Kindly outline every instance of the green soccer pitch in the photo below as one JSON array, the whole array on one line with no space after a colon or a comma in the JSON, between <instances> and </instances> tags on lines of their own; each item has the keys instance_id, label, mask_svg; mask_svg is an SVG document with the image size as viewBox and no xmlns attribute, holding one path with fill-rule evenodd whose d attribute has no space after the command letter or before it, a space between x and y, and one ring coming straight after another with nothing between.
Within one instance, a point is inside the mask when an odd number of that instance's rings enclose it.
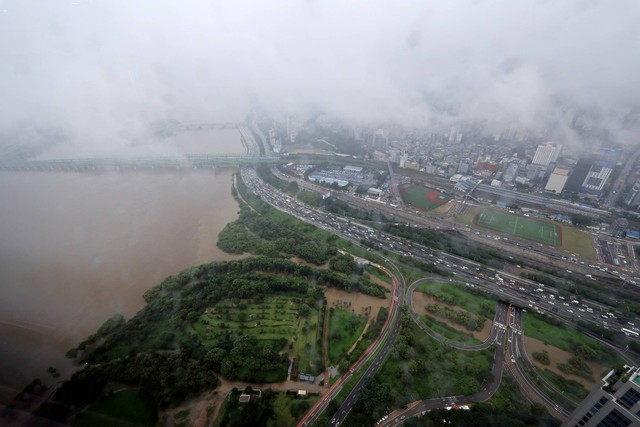
<instances>
[{"instance_id":1,"label":"green soccer pitch","mask_svg":"<svg viewBox=\"0 0 640 427\"><path fill-rule=\"evenodd\" d=\"M509 234L532 241L554 246L561 246L562 242L562 232L561 227L555 224L528 218L495 210L485 208L481 210L476 218L476 224L486 228Z\"/></svg>"}]
</instances>

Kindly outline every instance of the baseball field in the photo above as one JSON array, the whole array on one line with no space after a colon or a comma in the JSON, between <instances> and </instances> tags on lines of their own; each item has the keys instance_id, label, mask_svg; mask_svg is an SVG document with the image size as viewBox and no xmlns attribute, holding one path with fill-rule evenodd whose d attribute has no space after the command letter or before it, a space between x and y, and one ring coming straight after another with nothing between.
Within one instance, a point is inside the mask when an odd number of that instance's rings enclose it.
<instances>
[{"instance_id":1,"label":"baseball field","mask_svg":"<svg viewBox=\"0 0 640 427\"><path fill-rule=\"evenodd\" d=\"M450 200L450 197L434 189L417 185L407 185L409 186L404 186L399 189L404 202L426 211L434 209L446 203Z\"/></svg>"},{"instance_id":2,"label":"baseball field","mask_svg":"<svg viewBox=\"0 0 640 427\"><path fill-rule=\"evenodd\" d=\"M492 209L484 208L479 213L475 221L477 225L500 232L509 234L532 241L553 246L562 246L562 231L559 225L539 220L529 218Z\"/></svg>"}]
</instances>

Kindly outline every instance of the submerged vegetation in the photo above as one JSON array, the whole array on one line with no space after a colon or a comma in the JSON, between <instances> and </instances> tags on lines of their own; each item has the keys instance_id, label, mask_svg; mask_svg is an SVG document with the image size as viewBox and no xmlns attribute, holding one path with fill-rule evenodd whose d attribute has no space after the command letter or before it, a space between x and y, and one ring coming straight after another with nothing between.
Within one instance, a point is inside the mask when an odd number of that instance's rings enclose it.
<instances>
[{"instance_id":1,"label":"submerged vegetation","mask_svg":"<svg viewBox=\"0 0 640 427\"><path fill-rule=\"evenodd\" d=\"M315 345L315 356L308 351L320 337L319 311L323 310L324 287L350 288L351 279L347 274L325 269L317 269L280 258L255 257L234 261L213 263L191 268L167 279L143 295L147 305L127 323L118 318L111 318L93 335L68 354L86 360L88 365L64 384L56 394L54 403L42 407L42 414L61 421L68 416L70 407L82 407L96 400L113 381L137 388L156 407L167 407L177 404L189 396L217 386L219 376L232 380L268 383L285 380L291 356L304 360L306 367L320 360L319 346ZM334 268L344 269L349 265L344 257L333 262Z\"/></svg>"},{"instance_id":2,"label":"submerged vegetation","mask_svg":"<svg viewBox=\"0 0 640 427\"><path fill-rule=\"evenodd\" d=\"M59 388L52 401L40 407L40 415L62 422L98 400L105 406L113 405L123 399L139 406L143 403L155 414L157 409L170 407L219 384L219 378L260 383L284 381L292 363L309 373L321 371L322 333L326 307L323 288L332 287L348 291L358 291L383 298L387 290L370 280L370 274L349 255L336 251L337 237L277 211L253 196L245 194L254 203L250 206L242 203L239 219L226 227L220 234L219 246L232 253L248 252L260 255L234 261L212 263L190 268L170 277L144 294L146 306L127 322L119 314L106 321L97 332L68 352L67 356L83 362L87 365ZM364 318L346 313L344 317L331 323L335 333L342 333L342 324L353 325L353 331L331 347L331 358L338 360L355 341L365 322ZM118 394L118 399L107 397L115 383L134 393ZM79 417L87 422L101 422L99 414ZM322 267L316 268L289 260L293 256Z\"/></svg>"}]
</instances>

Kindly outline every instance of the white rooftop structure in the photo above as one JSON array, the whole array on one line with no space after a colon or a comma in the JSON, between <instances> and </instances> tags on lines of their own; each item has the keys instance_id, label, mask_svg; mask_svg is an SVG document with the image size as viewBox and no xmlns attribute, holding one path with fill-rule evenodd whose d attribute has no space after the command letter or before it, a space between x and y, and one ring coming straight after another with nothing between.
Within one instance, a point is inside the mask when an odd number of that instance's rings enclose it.
<instances>
[{"instance_id":1,"label":"white rooftop structure","mask_svg":"<svg viewBox=\"0 0 640 427\"><path fill-rule=\"evenodd\" d=\"M554 145L550 142L546 143L538 146L532 162L534 164L542 165L547 166L552 163L556 161L562 149L562 145Z\"/></svg>"}]
</instances>

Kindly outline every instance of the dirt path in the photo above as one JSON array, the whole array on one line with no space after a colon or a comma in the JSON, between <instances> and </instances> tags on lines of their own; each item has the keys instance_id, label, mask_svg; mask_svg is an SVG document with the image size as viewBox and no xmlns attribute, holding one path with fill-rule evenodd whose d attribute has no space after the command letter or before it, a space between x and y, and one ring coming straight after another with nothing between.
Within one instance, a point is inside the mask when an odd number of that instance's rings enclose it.
<instances>
[{"instance_id":1,"label":"dirt path","mask_svg":"<svg viewBox=\"0 0 640 427\"><path fill-rule=\"evenodd\" d=\"M324 369L324 387L327 389L330 383L329 372L329 327L330 313L329 304L327 303L324 317L323 334L322 354Z\"/></svg>"},{"instance_id":2,"label":"dirt path","mask_svg":"<svg viewBox=\"0 0 640 427\"><path fill-rule=\"evenodd\" d=\"M178 407L167 410L160 413L159 417L165 426L172 426L177 424L174 417L178 414L184 411L189 411L187 418L183 418L181 422L187 421L186 425L198 427L206 427L213 426L219 415L225 401L234 388L242 390L249 386L253 388L262 390L269 389L280 392L285 392L289 390L298 390L303 389L309 392L323 393L323 387L311 383L296 381L285 381L280 383L266 384L249 383L245 382L229 381L219 377L220 385L214 390L208 391L197 397L186 402Z\"/></svg>"},{"instance_id":3,"label":"dirt path","mask_svg":"<svg viewBox=\"0 0 640 427\"><path fill-rule=\"evenodd\" d=\"M369 319L369 320L365 325L362 332L359 337L358 337L354 343L349 349L347 353L348 354L350 354L356 348L358 344L363 338L368 329L371 324L371 319Z\"/></svg>"}]
</instances>

